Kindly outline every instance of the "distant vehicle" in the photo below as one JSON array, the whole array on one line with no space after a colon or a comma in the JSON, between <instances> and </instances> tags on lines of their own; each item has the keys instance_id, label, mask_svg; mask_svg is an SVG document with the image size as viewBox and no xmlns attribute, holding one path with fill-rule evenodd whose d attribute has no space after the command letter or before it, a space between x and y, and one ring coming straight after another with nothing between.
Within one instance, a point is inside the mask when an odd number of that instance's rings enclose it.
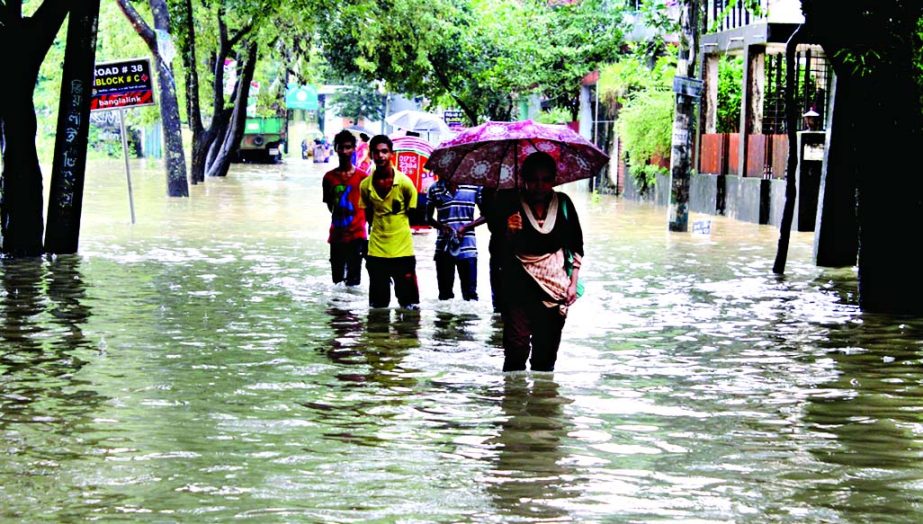
<instances>
[{"instance_id":1,"label":"distant vehicle","mask_svg":"<svg viewBox=\"0 0 923 524\"><path fill-rule=\"evenodd\" d=\"M282 161L283 151L286 139L286 121L284 117L255 117L246 119L244 133L240 143L240 148L237 161L259 163L278 163Z\"/></svg>"}]
</instances>

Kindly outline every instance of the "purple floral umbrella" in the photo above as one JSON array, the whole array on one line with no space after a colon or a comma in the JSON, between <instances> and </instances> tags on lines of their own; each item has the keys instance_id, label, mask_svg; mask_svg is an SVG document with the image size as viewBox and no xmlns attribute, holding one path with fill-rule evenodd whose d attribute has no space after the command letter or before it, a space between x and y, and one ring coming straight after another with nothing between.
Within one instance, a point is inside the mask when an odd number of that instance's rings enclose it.
<instances>
[{"instance_id":1,"label":"purple floral umbrella","mask_svg":"<svg viewBox=\"0 0 923 524\"><path fill-rule=\"evenodd\" d=\"M519 169L528 154L539 151L549 153L557 162L557 175L554 186L595 176L610 158L593 144L566 126L540 124L530 120L513 122L489 122L466 130L455 137L442 143L434 150L425 167L440 177L461 184L473 184L491 188L512 189L519 186Z\"/></svg>"}]
</instances>

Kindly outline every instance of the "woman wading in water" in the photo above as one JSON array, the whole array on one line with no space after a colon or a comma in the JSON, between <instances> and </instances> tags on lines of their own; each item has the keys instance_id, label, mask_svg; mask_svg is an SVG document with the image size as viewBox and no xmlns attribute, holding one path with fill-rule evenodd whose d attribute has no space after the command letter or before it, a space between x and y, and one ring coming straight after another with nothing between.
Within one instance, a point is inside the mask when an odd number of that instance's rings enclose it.
<instances>
[{"instance_id":1,"label":"woman wading in water","mask_svg":"<svg viewBox=\"0 0 923 524\"><path fill-rule=\"evenodd\" d=\"M506 222L506 248L503 279L504 305L503 309L505 361L503 371L526 370L526 360L531 361L531 369L535 371L553 371L568 309L578 298L578 277L583 255L583 239L578 217L572 202L568 196L553 190L556 174L556 161L546 153L538 152L529 155L523 163L521 171L524 187Z\"/></svg>"}]
</instances>

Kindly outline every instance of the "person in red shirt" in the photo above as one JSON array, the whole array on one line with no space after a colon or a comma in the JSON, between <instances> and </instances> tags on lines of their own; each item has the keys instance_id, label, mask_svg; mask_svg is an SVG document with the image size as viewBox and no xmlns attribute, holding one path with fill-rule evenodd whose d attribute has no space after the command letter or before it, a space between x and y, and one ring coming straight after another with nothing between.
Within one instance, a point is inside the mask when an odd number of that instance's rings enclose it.
<instances>
[{"instance_id":1,"label":"person in red shirt","mask_svg":"<svg viewBox=\"0 0 923 524\"><path fill-rule=\"evenodd\" d=\"M359 205L359 183L369 175L364 171L353 166L351 160L356 147L356 139L349 131L343 130L334 137L334 149L338 156L338 167L325 174L322 181L323 193L323 200L331 214L331 223L329 231L330 257L333 284L345 281L347 286L358 286L361 281L361 265L368 248L365 212Z\"/></svg>"}]
</instances>

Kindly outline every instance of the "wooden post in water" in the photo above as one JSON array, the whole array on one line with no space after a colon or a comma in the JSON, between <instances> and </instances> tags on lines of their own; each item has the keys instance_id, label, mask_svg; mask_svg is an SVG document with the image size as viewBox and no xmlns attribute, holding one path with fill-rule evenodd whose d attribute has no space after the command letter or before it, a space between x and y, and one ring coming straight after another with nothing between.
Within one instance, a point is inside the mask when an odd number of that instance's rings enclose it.
<instances>
[{"instance_id":1,"label":"wooden post in water","mask_svg":"<svg viewBox=\"0 0 923 524\"><path fill-rule=\"evenodd\" d=\"M76 253L78 246L87 153L90 107L100 4L100 0L82 0L71 4L68 23L67 39L62 79L54 157L53 162L44 246L46 252L55 254Z\"/></svg>"}]
</instances>

